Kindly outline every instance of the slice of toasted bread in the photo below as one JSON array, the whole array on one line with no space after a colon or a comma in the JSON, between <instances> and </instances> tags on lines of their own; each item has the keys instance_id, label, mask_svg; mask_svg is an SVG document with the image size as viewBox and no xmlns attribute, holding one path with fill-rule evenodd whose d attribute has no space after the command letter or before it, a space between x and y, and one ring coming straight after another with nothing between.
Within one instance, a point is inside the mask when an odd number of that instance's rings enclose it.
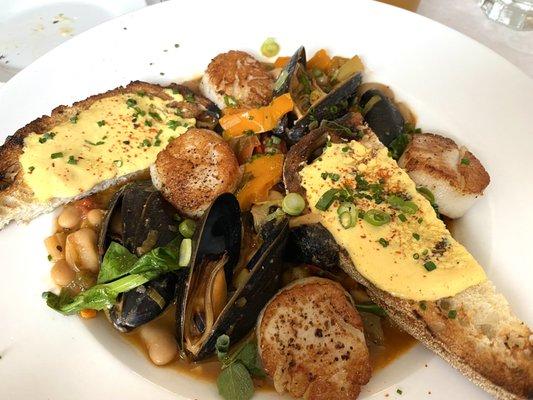
<instances>
[{"instance_id":1,"label":"slice of toasted bread","mask_svg":"<svg viewBox=\"0 0 533 400\"><path fill-rule=\"evenodd\" d=\"M341 249L340 256L340 266L360 283L366 287L373 300L387 311L391 319L404 330L439 355L473 382L499 399L521 399L530 398L533 394L533 336L531 330L513 314L504 296L496 292L494 285L489 281L471 287L453 297L444 298L437 301L416 302L399 298L379 289L362 276L353 265L347 253Z\"/></svg>"},{"instance_id":2,"label":"slice of toasted bread","mask_svg":"<svg viewBox=\"0 0 533 400\"><path fill-rule=\"evenodd\" d=\"M31 122L7 138L5 142L0 148L0 230L11 221L28 221L59 206L104 190L110 186L119 184L143 174L146 170L137 171L100 182L88 190L73 197L56 197L44 202L36 201L34 193L24 180L19 158L23 152L25 138L33 133L42 134L52 131L56 125L67 122L71 116L88 109L94 103L99 100L119 95L144 93L149 96L153 96L169 102L168 106L172 107L173 97L166 92L164 86L136 81L125 86L117 88L104 93L92 96L84 100L75 103L71 106L60 106L54 109L50 116L44 116ZM167 88L179 90L183 87L176 85L172 85Z\"/></svg>"}]
</instances>

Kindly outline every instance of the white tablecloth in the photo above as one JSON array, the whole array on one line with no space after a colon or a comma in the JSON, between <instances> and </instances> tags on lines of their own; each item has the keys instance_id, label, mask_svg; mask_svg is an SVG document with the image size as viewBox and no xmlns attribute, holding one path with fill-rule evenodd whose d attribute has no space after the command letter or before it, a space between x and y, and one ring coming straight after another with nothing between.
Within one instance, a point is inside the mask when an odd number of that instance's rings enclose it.
<instances>
[{"instance_id":1,"label":"white tablecloth","mask_svg":"<svg viewBox=\"0 0 533 400\"><path fill-rule=\"evenodd\" d=\"M479 8L477 0L422 0L419 8L418 13L452 28L472 38L488 47L508 60L533 78L533 31L515 31L488 19Z\"/></svg>"}]
</instances>

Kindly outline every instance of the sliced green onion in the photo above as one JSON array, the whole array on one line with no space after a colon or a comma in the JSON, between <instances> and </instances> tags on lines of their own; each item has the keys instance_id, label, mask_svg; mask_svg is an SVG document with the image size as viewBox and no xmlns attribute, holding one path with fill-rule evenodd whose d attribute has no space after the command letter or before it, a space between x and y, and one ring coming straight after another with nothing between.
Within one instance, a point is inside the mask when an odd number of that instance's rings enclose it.
<instances>
[{"instance_id":1,"label":"sliced green onion","mask_svg":"<svg viewBox=\"0 0 533 400\"><path fill-rule=\"evenodd\" d=\"M51 159L55 159L64 157L62 152L58 152L56 153L52 153L51 155Z\"/></svg>"},{"instance_id":2,"label":"sliced green onion","mask_svg":"<svg viewBox=\"0 0 533 400\"><path fill-rule=\"evenodd\" d=\"M305 208L305 200L300 194L296 193L288 193L284 198L282 202L282 210L286 213L292 216L297 216L301 214Z\"/></svg>"},{"instance_id":3,"label":"sliced green onion","mask_svg":"<svg viewBox=\"0 0 533 400\"><path fill-rule=\"evenodd\" d=\"M398 217L402 222L406 222L407 220L407 219L404 214L399 214Z\"/></svg>"},{"instance_id":4,"label":"sliced green onion","mask_svg":"<svg viewBox=\"0 0 533 400\"><path fill-rule=\"evenodd\" d=\"M325 192L318 201L315 206L318 210L325 211L329 208L336 198L337 194L339 193L339 189L336 189L332 188Z\"/></svg>"},{"instance_id":5,"label":"sliced green onion","mask_svg":"<svg viewBox=\"0 0 533 400\"><path fill-rule=\"evenodd\" d=\"M387 203L388 203L393 207L397 209L400 209L401 207L405 202L405 200L398 196L394 195L391 195L387 197Z\"/></svg>"},{"instance_id":6,"label":"sliced green onion","mask_svg":"<svg viewBox=\"0 0 533 400\"><path fill-rule=\"evenodd\" d=\"M424 265L425 268L428 272L431 271L435 270L437 268L434 262L430 261L427 261Z\"/></svg>"},{"instance_id":7,"label":"sliced green onion","mask_svg":"<svg viewBox=\"0 0 533 400\"><path fill-rule=\"evenodd\" d=\"M191 238L194 234L196 226L196 222L190 219L186 219L180 223L179 226L179 231L182 236L186 238Z\"/></svg>"},{"instance_id":8,"label":"sliced green onion","mask_svg":"<svg viewBox=\"0 0 533 400\"><path fill-rule=\"evenodd\" d=\"M261 47L261 53L266 57L272 57L276 56L279 52L280 48L279 44L275 41L275 39L270 37L265 40Z\"/></svg>"},{"instance_id":9,"label":"sliced green onion","mask_svg":"<svg viewBox=\"0 0 533 400\"><path fill-rule=\"evenodd\" d=\"M349 202L343 202L339 207L337 211L341 225L346 229L350 228L356 225L357 219L357 214L358 216L357 210L354 204Z\"/></svg>"},{"instance_id":10,"label":"sliced green onion","mask_svg":"<svg viewBox=\"0 0 533 400\"><path fill-rule=\"evenodd\" d=\"M403 205L400 208L401 211L408 214L415 214L418 210L419 209L417 205L414 202L410 201L405 201Z\"/></svg>"},{"instance_id":11,"label":"sliced green onion","mask_svg":"<svg viewBox=\"0 0 533 400\"><path fill-rule=\"evenodd\" d=\"M192 241L190 238L186 238L181 241L180 248L178 263L179 267L186 267L189 263L191 259L192 253Z\"/></svg>"},{"instance_id":12,"label":"sliced green onion","mask_svg":"<svg viewBox=\"0 0 533 400\"><path fill-rule=\"evenodd\" d=\"M419 239L420 241L420 235L417 233L413 233L412 236L414 239L418 241Z\"/></svg>"},{"instance_id":13,"label":"sliced green onion","mask_svg":"<svg viewBox=\"0 0 533 400\"><path fill-rule=\"evenodd\" d=\"M367 211L366 211L363 218L367 222L372 225L377 226L381 226L386 224L390 222L390 215L384 212L379 210L372 209Z\"/></svg>"},{"instance_id":14,"label":"sliced green onion","mask_svg":"<svg viewBox=\"0 0 533 400\"><path fill-rule=\"evenodd\" d=\"M425 197L431 204L435 203L435 198L433 193L428 188L424 187L417 187L417 191Z\"/></svg>"}]
</instances>

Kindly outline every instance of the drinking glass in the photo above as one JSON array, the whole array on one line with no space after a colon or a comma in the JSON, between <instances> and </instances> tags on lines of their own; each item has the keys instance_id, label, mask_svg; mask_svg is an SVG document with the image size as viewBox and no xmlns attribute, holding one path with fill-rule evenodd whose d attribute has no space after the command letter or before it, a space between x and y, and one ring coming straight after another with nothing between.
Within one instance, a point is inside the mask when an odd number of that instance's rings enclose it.
<instances>
[{"instance_id":1,"label":"drinking glass","mask_svg":"<svg viewBox=\"0 0 533 400\"><path fill-rule=\"evenodd\" d=\"M509 27L516 30L533 30L533 0L478 0L480 6L489 19L496 21Z\"/></svg>"}]
</instances>

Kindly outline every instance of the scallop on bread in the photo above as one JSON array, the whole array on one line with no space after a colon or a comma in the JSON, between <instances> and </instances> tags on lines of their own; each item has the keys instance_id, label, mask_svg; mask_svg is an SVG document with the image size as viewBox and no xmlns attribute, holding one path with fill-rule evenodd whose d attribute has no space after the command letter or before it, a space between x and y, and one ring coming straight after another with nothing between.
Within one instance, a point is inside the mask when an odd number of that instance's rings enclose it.
<instances>
[{"instance_id":1,"label":"scallop on bread","mask_svg":"<svg viewBox=\"0 0 533 400\"><path fill-rule=\"evenodd\" d=\"M371 130L360 130L364 136L356 141L324 126L313 131L289 150L285 164L284 179L288 191L301 193L305 197L309 211L298 227L309 246L312 241L330 256L327 261L336 263L355 280L366 287L371 298L386 310L390 318L403 329L446 360L472 381L499 399L524 399L533 396L533 336L530 328L514 314L504 296L498 293L481 267L467 249L454 239L426 197L420 193L412 179L389 155L387 149L371 145L365 137ZM324 149L319 158L306 157L318 149ZM344 124L353 131L355 126Z\"/></svg>"},{"instance_id":2,"label":"scallop on bread","mask_svg":"<svg viewBox=\"0 0 533 400\"><path fill-rule=\"evenodd\" d=\"M174 84L165 87L160 85L137 81L67 106L56 107L49 116L43 116L31 122L8 137L0 149L0 229L12 221L28 221L59 206L101 191L142 175L155 160L156 156L171 140L195 126L198 120L209 126L208 121L218 120L218 108L206 99L194 94L185 86ZM190 110L185 116L181 109L185 106Z\"/></svg>"}]
</instances>

